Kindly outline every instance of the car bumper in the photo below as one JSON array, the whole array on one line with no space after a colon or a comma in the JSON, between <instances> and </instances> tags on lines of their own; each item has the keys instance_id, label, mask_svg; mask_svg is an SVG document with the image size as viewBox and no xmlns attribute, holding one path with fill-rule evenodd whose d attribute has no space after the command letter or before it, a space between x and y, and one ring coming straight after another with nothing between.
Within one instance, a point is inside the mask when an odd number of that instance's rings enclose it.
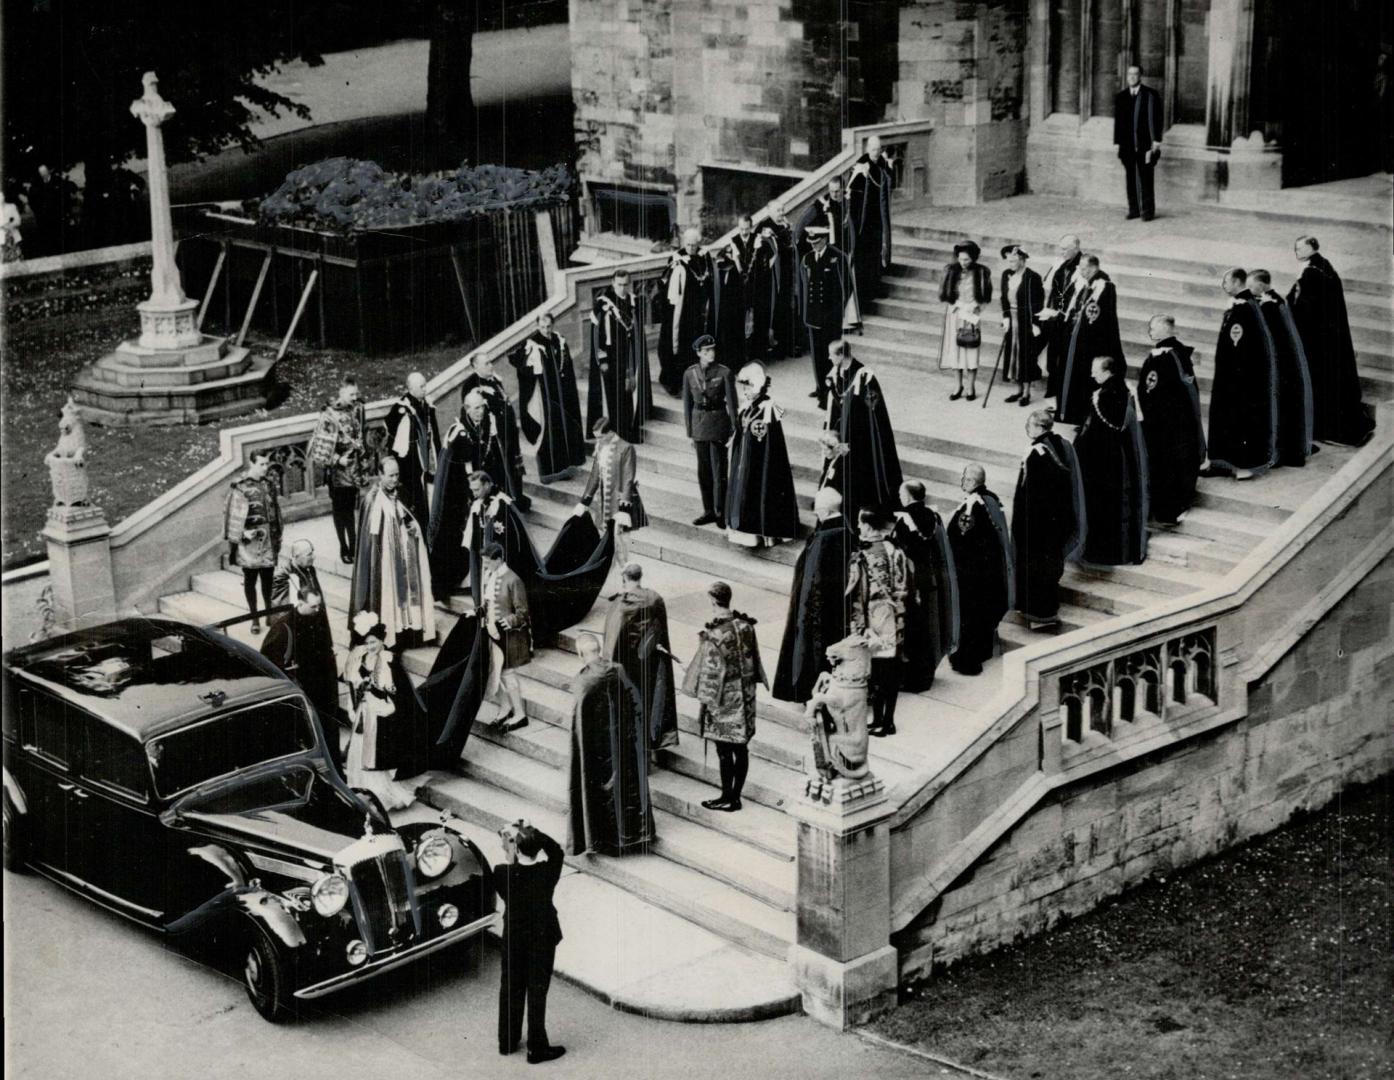
<instances>
[{"instance_id":1,"label":"car bumper","mask_svg":"<svg viewBox=\"0 0 1394 1080\"><path fill-rule=\"evenodd\" d=\"M359 967L295 991L294 998L302 1000L314 999L333 993L381 974L458 943L483 932L496 922L499 916L494 912L463 926L455 928L427 941L421 942L399 952L370 961Z\"/></svg>"}]
</instances>

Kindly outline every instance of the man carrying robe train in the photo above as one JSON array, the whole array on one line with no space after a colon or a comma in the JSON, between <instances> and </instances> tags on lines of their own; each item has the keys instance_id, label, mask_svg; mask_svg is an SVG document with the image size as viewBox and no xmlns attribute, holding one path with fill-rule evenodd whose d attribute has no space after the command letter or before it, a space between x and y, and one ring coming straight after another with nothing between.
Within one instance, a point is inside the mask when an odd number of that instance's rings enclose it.
<instances>
[{"instance_id":1,"label":"man carrying robe train","mask_svg":"<svg viewBox=\"0 0 1394 1080\"><path fill-rule=\"evenodd\" d=\"M639 692L618 663L602 658L600 644L592 634L582 634L576 647L583 664L572 683L573 713L569 759L569 821L567 851L574 856L587 852L615 855L646 851L657 837L648 784L648 747Z\"/></svg>"}]
</instances>

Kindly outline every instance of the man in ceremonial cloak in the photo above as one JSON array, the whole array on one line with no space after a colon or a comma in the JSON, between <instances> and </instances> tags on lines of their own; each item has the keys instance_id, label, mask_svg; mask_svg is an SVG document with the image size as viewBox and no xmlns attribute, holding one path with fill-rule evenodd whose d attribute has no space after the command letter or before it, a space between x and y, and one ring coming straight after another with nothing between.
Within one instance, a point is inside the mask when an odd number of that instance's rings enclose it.
<instances>
[{"instance_id":1,"label":"man in ceremonial cloak","mask_svg":"<svg viewBox=\"0 0 1394 1080\"><path fill-rule=\"evenodd\" d=\"M1287 298L1308 361L1313 393L1315 439L1354 446L1364 445L1374 430L1375 420L1362 401L1362 393L1342 282L1331 263L1320 252L1317 238L1303 235L1296 240L1294 250L1302 269Z\"/></svg>"},{"instance_id":2,"label":"man in ceremonial cloak","mask_svg":"<svg viewBox=\"0 0 1394 1080\"><path fill-rule=\"evenodd\" d=\"M699 633L698 648L684 674L683 691L699 701L698 729L702 738L714 744L717 753L722 791L718 798L701 802L705 809L727 812L739 811L742 807L741 797L749 766L748 744L755 734L758 685L768 685L755 629L756 620L730 607L732 592L730 585L718 580L707 589L714 616Z\"/></svg>"},{"instance_id":3,"label":"man in ceremonial cloak","mask_svg":"<svg viewBox=\"0 0 1394 1080\"><path fill-rule=\"evenodd\" d=\"M386 422L389 449L398 459L401 470L401 495L418 522L428 522L430 517L429 485L434 478L441 445L441 438L435 407L426 397L426 379L419 371L408 375L406 392L394 402L389 411Z\"/></svg>"},{"instance_id":4,"label":"man in ceremonial cloak","mask_svg":"<svg viewBox=\"0 0 1394 1080\"><path fill-rule=\"evenodd\" d=\"M1078 555L1086 530L1086 515L1081 471L1072 445L1053 431L1053 416L1049 409L1032 412L1025 427L1032 443L1021 464L1012 508L1011 529L1014 552L1016 609L1025 616L1033 630L1059 624L1059 583L1067 560Z\"/></svg>"},{"instance_id":5,"label":"man in ceremonial cloak","mask_svg":"<svg viewBox=\"0 0 1394 1080\"><path fill-rule=\"evenodd\" d=\"M1249 271L1248 282L1273 340L1276 362L1277 416L1277 465L1302 468L1314 450L1314 404L1308 363L1303 344L1287 304L1279 293L1272 288L1271 275L1266 269Z\"/></svg>"},{"instance_id":6,"label":"man in ceremonial cloak","mask_svg":"<svg viewBox=\"0 0 1394 1080\"><path fill-rule=\"evenodd\" d=\"M961 600L958 649L949 657L953 671L966 675L979 675L994 652L998 624L1014 602L1014 579L1013 552L1007 522L999 498L987 488L985 472L979 464L965 466L961 482L965 497L950 519L948 533Z\"/></svg>"},{"instance_id":7,"label":"man in ceremonial cloak","mask_svg":"<svg viewBox=\"0 0 1394 1080\"><path fill-rule=\"evenodd\" d=\"M1233 475L1240 480L1263 474L1277 462L1277 360L1273 341L1259 305L1247 287L1247 273L1236 267L1223 275L1222 286L1231 299L1222 319L1215 354L1215 368L1209 412L1208 443L1209 473Z\"/></svg>"},{"instance_id":8,"label":"man in ceremonial cloak","mask_svg":"<svg viewBox=\"0 0 1394 1080\"><path fill-rule=\"evenodd\" d=\"M473 500L470 477L476 472L487 473L497 488L508 495L515 506L519 506L516 493L507 487L511 474L506 465L506 447L498 429L496 417L488 408L485 396L477 390L466 397L460 420L453 424L446 437L433 494L430 533L431 566L436 592L443 596L459 586L467 570L466 548L469 539L465 533L470 508Z\"/></svg>"},{"instance_id":9,"label":"man in ceremonial cloak","mask_svg":"<svg viewBox=\"0 0 1394 1080\"><path fill-rule=\"evenodd\" d=\"M873 134L866 139L864 152L852 166L847 186L849 234L851 247L848 253L851 258L860 297L865 302L875 301L881 294L882 273L891 261L891 193L894 186L894 175L891 161L882 149L880 137Z\"/></svg>"},{"instance_id":10,"label":"man in ceremonial cloak","mask_svg":"<svg viewBox=\"0 0 1394 1080\"><path fill-rule=\"evenodd\" d=\"M1004 399L1008 402L1016 401L1023 407L1031 402L1031 383L1040 378L1038 356L1044 340L1038 317L1045 304L1044 287L1040 276L1026 265L1029 255L1018 245L1009 245L1001 249L1002 256L1007 262L1007 268L1002 273L999 292L1002 309L1003 327L1006 335L1003 347L1003 376L1006 381L1016 383L1018 389Z\"/></svg>"},{"instance_id":11,"label":"man in ceremonial cloak","mask_svg":"<svg viewBox=\"0 0 1394 1080\"><path fill-rule=\"evenodd\" d=\"M554 331L552 314L545 312L538 316L538 327L513 355L519 382L519 419L524 440L535 447L540 481L548 483L564 478L570 470L583 465L587 454L586 441L573 362L566 339Z\"/></svg>"},{"instance_id":12,"label":"man in ceremonial cloak","mask_svg":"<svg viewBox=\"0 0 1394 1080\"><path fill-rule=\"evenodd\" d=\"M854 358L850 341L835 342L832 351L836 366L828 378L828 403L823 432L825 463L819 487L832 487L841 494L843 511L849 521L864 507L888 509L898 505L898 490L903 478L894 435L883 394L874 373Z\"/></svg>"},{"instance_id":13,"label":"man in ceremonial cloak","mask_svg":"<svg viewBox=\"0 0 1394 1080\"><path fill-rule=\"evenodd\" d=\"M1147 552L1149 505L1148 457L1131 392L1125 380L1126 364L1113 356L1095 359L1091 376L1098 386L1091 402L1091 413L1075 439L1074 448L1084 487L1086 527L1081 561L1094 566L1113 566L1143 563Z\"/></svg>"},{"instance_id":14,"label":"man in ceremonial cloak","mask_svg":"<svg viewBox=\"0 0 1394 1080\"><path fill-rule=\"evenodd\" d=\"M725 516L728 540L741 546L758 547L793 538L799 534L799 516L795 488L782 425L783 411L770 399L770 380L761 364L749 363L737 374L736 387L741 400L731 452L730 478Z\"/></svg>"},{"instance_id":15,"label":"man in ceremonial cloak","mask_svg":"<svg viewBox=\"0 0 1394 1080\"><path fill-rule=\"evenodd\" d=\"M681 393L683 375L691 360L691 343L704 335L717 336L722 302L721 279L715 256L702 252L700 230L689 227L683 234L682 247L672 255L670 263L659 283L658 295L662 313L659 341L660 384L674 397Z\"/></svg>"},{"instance_id":16,"label":"man in ceremonial cloak","mask_svg":"<svg viewBox=\"0 0 1394 1080\"><path fill-rule=\"evenodd\" d=\"M648 748L639 693L620 664L602 658L596 637L583 633L578 642L578 653L584 663L572 683L573 708L569 760L569 820L567 852L575 856L587 851L613 856L644 851L657 838L648 785Z\"/></svg>"},{"instance_id":17,"label":"man in ceremonial cloak","mask_svg":"<svg viewBox=\"0 0 1394 1080\"><path fill-rule=\"evenodd\" d=\"M1176 339L1174 318L1158 314L1149 321L1148 333L1154 345L1141 369L1137 391L1141 425L1148 458L1150 513L1161 524L1177 524L1194 499L1199 472L1207 454L1198 388L1192 361L1193 349Z\"/></svg>"},{"instance_id":18,"label":"man in ceremonial cloak","mask_svg":"<svg viewBox=\"0 0 1394 1080\"><path fill-rule=\"evenodd\" d=\"M1045 346L1047 356L1046 391L1045 395L1058 401L1070 336L1071 325L1063 317L1070 308L1078 281L1076 275L1082 256L1079 237L1072 235L1064 235L1057 246L1057 258L1045 275L1043 282L1045 305L1039 313L1038 320L1045 332L1046 339Z\"/></svg>"},{"instance_id":19,"label":"man in ceremonial cloak","mask_svg":"<svg viewBox=\"0 0 1394 1080\"><path fill-rule=\"evenodd\" d=\"M826 649L848 635L848 616L845 590L851 557L858 543L842 513L842 497L832 488L822 488L815 497L814 509L817 522L795 567L783 637L772 692L776 699L802 704L807 702L819 673L827 668Z\"/></svg>"},{"instance_id":20,"label":"man in ceremonial cloak","mask_svg":"<svg viewBox=\"0 0 1394 1080\"><path fill-rule=\"evenodd\" d=\"M363 611L375 612L384 629L384 643L389 650L400 650L436 640L435 609L424 530L399 495L400 472L396 458L387 453L380 459L378 481L366 494L358 526L358 545L354 564L349 611L350 626L355 615Z\"/></svg>"},{"instance_id":21,"label":"man in ceremonial cloak","mask_svg":"<svg viewBox=\"0 0 1394 1080\"><path fill-rule=\"evenodd\" d=\"M604 629L605 657L618 663L638 690L650 749L656 750L677 745L678 739L676 691L665 601L657 592L642 585L642 567L629 563L621 572L622 590L610 596Z\"/></svg>"},{"instance_id":22,"label":"man in ceremonial cloak","mask_svg":"<svg viewBox=\"0 0 1394 1080\"><path fill-rule=\"evenodd\" d=\"M1086 255L1080 260L1076 285L1064 318L1068 328L1069 339L1061 381L1056 420L1078 426L1088 417L1094 388L1091 379L1091 365L1094 358L1100 356L1123 357L1117 311L1116 289L1108 276L1100 269L1098 256Z\"/></svg>"},{"instance_id":23,"label":"man in ceremonial cloak","mask_svg":"<svg viewBox=\"0 0 1394 1080\"><path fill-rule=\"evenodd\" d=\"M646 321L643 298L633 294L629 272L619 268L613 275L611 284L596 297L590 316L590 363L588 385L587 425L591 430L602 416L609 417L614 430L629 443L643 442L643 426L652 411L652 390L647 351Z\"/></svg>"},{"instance_id":24,"label":"man in ceremonial cloak","mask_svg":"<svg viewBox=\"0 0 1394 1080\"><path fill-rule=\"evenodd\" d=\"M923 692L931 688L941 659L957 650L960 618L957 579L946 529L940 516L927 503L924 483L907 480L900 488L901 509L897 511L893 540L910 558L913 586L907 601L902 691Z\"/></svg>"},{"instance_id":25,"label":"man in ceremonial cloak","mask_svg":"<svg viewBox=\"0 0 1394 1080\"><path fill-rule=\"evenodd\" d=\"M774 331L774 310L778 288L779 262L778 244L768 231L756 234L750 214L741 214L738 220L738 230L720 259L721 287L720 327L717 336L723 361L730 365L738 365L746 360L763 360L771 354Z\"/></svg>"},{"instance_id":26,"label":"man in ceremonial cloak","mask_svg":"<svg viewBox=\"0 0 1394 1080\"><path fill-rule=\"evenodd\" d=\"M539 561L522 516L508 495L498 490L490 476L481 470L470 475L469 486L471 500L462 536L468 578L472 596L477 605L481 600L481 589L484 575L482 564L483 553L496 543L504 550L506 563L525 584L530 584L538 571ZM441 567L448 567L444 560L440 560Z\"/></svg>"},{"instance_id":27,"label":"man in ceremonial cloak","mask_svg":"<svg viewBox=\"0 0 1394 1080\"><path fill-rule=\"evenodd\" d=\"M310 541L302 538L294 541L278 561L273 578L272 601L275 606L290 606L293 610L273 621L261 652L290 675L305 691L322 719L327 722L342 720L343 711L340 705L338 672L331 627L314 561L315 551Z\"/></svg>"},{"instance_id":28,"label":"man in ceremonial cloak","mask_svg":"<svg viewBox=\"0 0 1394 1080\"><path fill-rule=\"evenodd\" d=\"M771 359L799 356L808 346L807 335L799 306L799 280L801 254L795 240L793 225L789 221L781 205L773 202L767 209L767 218L761 223L759 231L763 241L774 244L775 258L773 265L775 285L774 304L772 315L772 346Z\"/></svg>"},{"instance_id":29,"label":"man in ceremonial cloak","mask_svg":"<svg viewBox=\"0 0 1394 1080\"><path fill-rule=\"evenodd\" d=\"M481 350L470 356L470 372L463 381L460 388L462 401L468 402L476 392L482 395L493 422L493 428L499 443L503 475L494 474L496 483L512 497L522 511L530 509L530 500L524 491L523 478L526 471L523 458L518 415L501 378L497 375L493 358Z\"/></svg>"}]
</instances>

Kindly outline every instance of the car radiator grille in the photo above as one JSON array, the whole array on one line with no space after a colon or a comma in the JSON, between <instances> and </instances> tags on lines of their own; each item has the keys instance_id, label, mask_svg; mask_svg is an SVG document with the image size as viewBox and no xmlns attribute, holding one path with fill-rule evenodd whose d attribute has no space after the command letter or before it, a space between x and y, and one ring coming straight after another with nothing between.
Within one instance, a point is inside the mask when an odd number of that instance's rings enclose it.
<instances>
[{"instance_id":1,"label":"car radiator grille","mask_svg":"<svg viewBox=\"0 0 1394 1080\"><path fill-rule=\"evenodd\" d=\"M360 907L365 945L374 953L395 948L414 940L416 932L409 887L405 852L397 851L361 861L345 868Z\"/></svg>"}]
</instances>

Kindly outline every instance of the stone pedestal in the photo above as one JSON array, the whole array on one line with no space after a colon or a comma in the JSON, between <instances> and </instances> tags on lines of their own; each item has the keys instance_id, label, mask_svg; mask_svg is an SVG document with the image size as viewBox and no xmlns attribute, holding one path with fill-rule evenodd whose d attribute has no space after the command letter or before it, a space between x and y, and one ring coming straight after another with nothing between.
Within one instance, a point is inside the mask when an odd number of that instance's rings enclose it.
<instances>
[{"instance_id":1,"label":"stone pedestal","mask_svg":"<svg viewBox=\"0 0 1394 1080\"><path fill-rule=\"evenodd\" d=\"M50 508L46 524L41 534L47 543L50 579L56 621L65 629L77 629L106 621L114 615L116 606L113 573L109 542L110 528L102 510L94 506L55 506Z\"/></svg>"},{"instance_id":2,"label":"stone pedestal","mask_svg":"<svg viewBox=\"0 0 1394 1080\"><path fill-rule=\"evenodd\" d=\"M200 345L203 339L196 324L198 301L191 299L182 299L172 302L163 302L153 298L137 305L141 326L139 344L144 348L154 350L182 350Z\"/></svg>"},{"instance_id":3,"label":"stone pedestal","mask_svg":"<svg viewBox=\"0 0 1394 1080\"><path fill-rule=\"evenodd\" d=\"M890 857L889 820L893 810L881 781L869 776L861 780L810 781L828 801L800 802L789 810L798 822L797 942L790 950L789 963L807 1015L839 1030L860 1023L896 1005L899 955L890 942Z\"/></svg>"}]
</instances>

